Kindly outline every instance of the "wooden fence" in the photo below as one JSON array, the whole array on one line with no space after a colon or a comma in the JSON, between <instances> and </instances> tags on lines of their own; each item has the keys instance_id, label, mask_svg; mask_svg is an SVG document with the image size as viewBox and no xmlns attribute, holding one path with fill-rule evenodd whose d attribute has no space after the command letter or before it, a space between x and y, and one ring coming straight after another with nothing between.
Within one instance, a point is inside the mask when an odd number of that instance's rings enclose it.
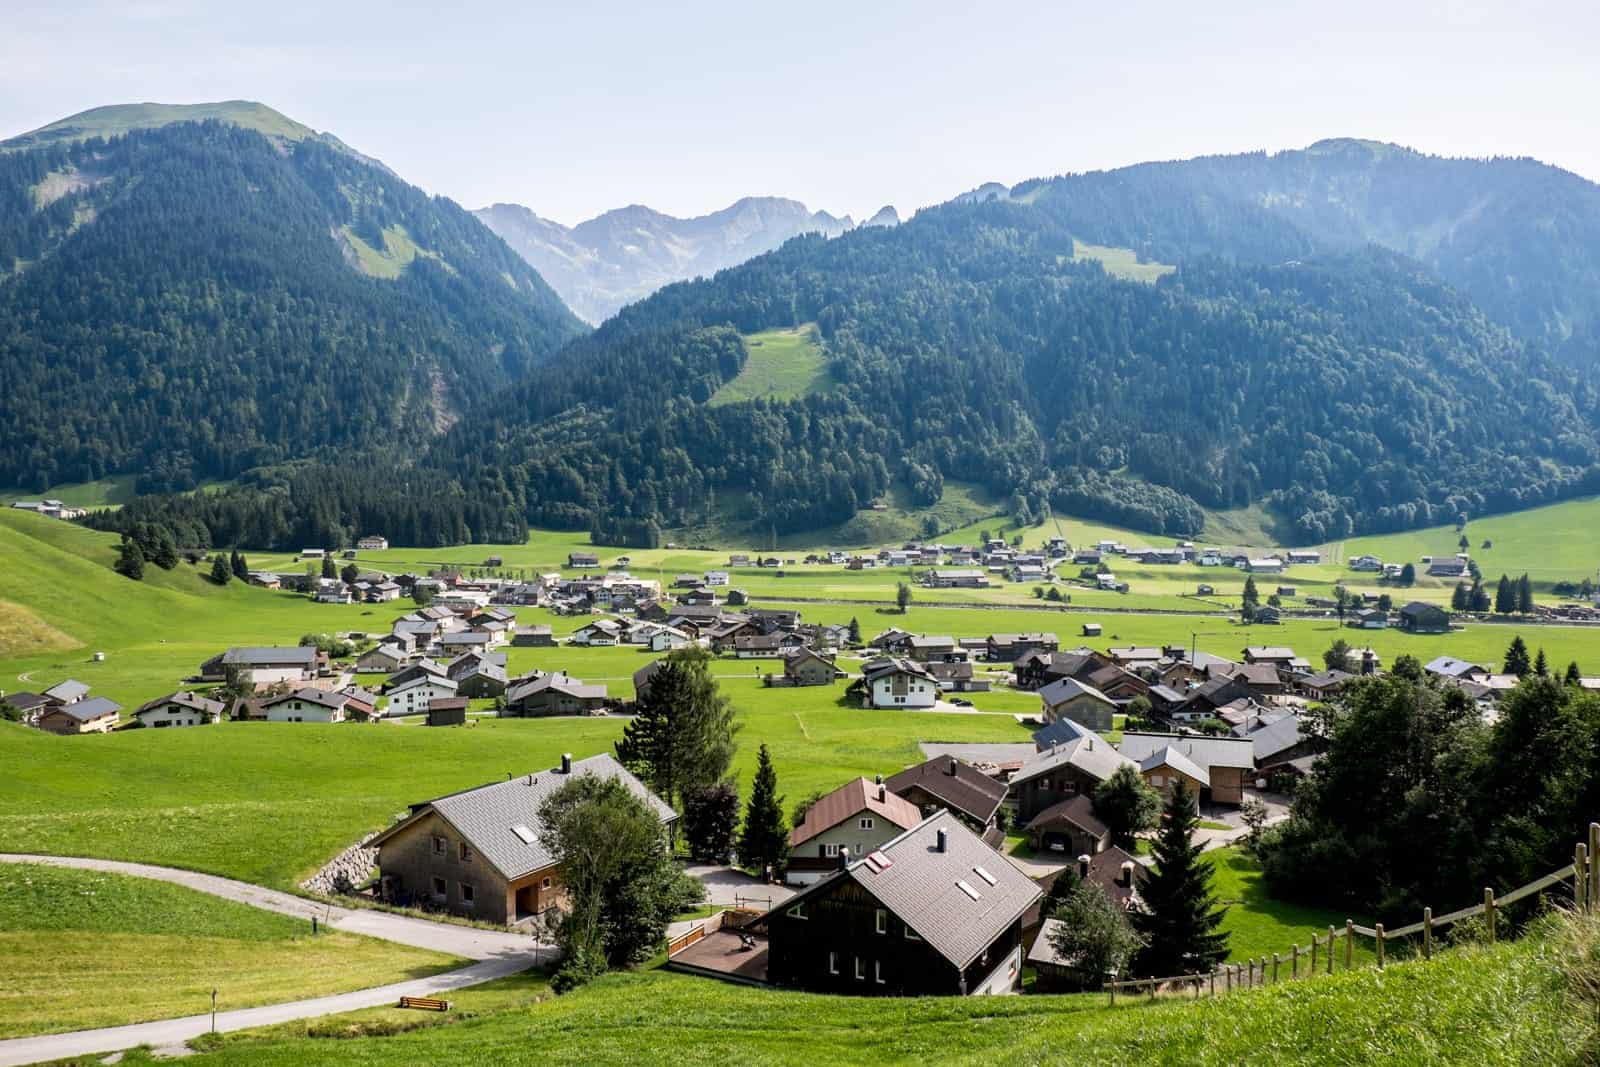
<instances>
[{"instance_id":1,"label":"wooden fence","mask_svg":"<svg viewBox=\"0 0 1600 1067\"><path fill-rule=\"evenodd\" d=\"M1342 930L1330 924L1325 935L1313 933L1309 946L1292 945L1287 953L1276 953L1239 964L1225 964L1211 971L1175 976L1110 981L1104 985L1114 1006L1119 993L1147 993L1152 1000L1161 989L1182 995L1191 989L1195 998L1301 978L1303 966L1306 977L1335 973L1337 955L1343 955L1343 970L1353 969L1356 937L1363 937L1373 941L1377 967L1385 967L1388 942L1421 934L1421 956L1431 959L1436 931L1464 920L1484 915L1490 941L1497 937L1499 909L1569 882L1575 908L1591 912L1600 910L1600 821L1588 827L1588 841L1576 844L1573 863L1498 897L1492 889L1486 886L1482 902L1437 917L1426 907L1419 922L1387 931L1382 923L1367 928L1348 920ZM1342 953L1336 950L1342 939Z\"/></svg>"}]
</instances>

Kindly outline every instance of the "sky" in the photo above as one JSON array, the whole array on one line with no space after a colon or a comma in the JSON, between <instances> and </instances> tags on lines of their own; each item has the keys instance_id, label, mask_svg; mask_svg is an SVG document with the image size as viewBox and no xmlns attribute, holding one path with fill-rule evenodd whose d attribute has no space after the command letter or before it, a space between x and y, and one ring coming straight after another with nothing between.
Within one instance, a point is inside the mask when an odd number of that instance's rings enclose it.
<instances>
[{"instance_id":1,"label":"sky","mask_svg":"<svg viewBox=\"0 0 1600 1067\"><path fill-rule=\"evenodd\" d=\"M1301 147L1324 137L1359 135L1449 156L1530 155L1599 181L1600 5L1589 3L1370 2L1053 2L1025 5L863 0L798 4L674 2L547 3L188 2L184 0L5 0L0 43L0 138L106 103L256 99L383 160L407 180L471 208L504 200L568 224L634 202L677 215L704 214L746 195L783 195L858 220L889 203L905 214L981 184L1204 154Z\"/></svg>"}]
</instances>

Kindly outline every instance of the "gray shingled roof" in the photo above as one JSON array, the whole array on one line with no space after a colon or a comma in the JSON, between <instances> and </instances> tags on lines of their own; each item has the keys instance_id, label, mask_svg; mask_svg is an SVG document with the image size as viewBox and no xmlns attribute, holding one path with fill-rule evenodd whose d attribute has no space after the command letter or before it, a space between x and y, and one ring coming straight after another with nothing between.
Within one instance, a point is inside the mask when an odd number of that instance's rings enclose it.
<instances>
[{"instance_id":1,"label":"gray shingled roof","mask_svg":"<svg viewBox=\"0 0 1600 1067\"><path fill-rule=\"evenodd\" d=\"M1109 706L1115 706L1115 702L1097 688L1068 677L1056 680L1039 690L1040 697L1046 705L1053 707L1081 696L1088 696Z\"/></svg>"},{"instance_id":2,"label":"gray shingled roof","mask_svg":"<svg viewBox=\"0 0 1600 1067\"><path fill-rule=\"evenodd\" d=\"M1197 781L1203 786L1210 786L1209 770L1198 765L1184 753L1171 746L1165 746L1145 757L1139 764L1140 772L1145 773L1163 767L1178 771Z\"/></svg>"},{"instance_id":3,"label":"gray shingled roof","mask_svg":"<svg viewBox=\"0 0 1600 1067\"><path fill-rule=\"evenodd\" d=\"M1172 748L1208 771L1213 767L1254 769L1254 747L1249 740L1229 737L1211 737L1194 734L1168 734L1125 732L1118 747L1124 756L1141 763L1154 753L1166 747Z\"/></svg>"},{"instance_id":4,"label":"gray shingled roof","mask_svg":"<svg viewBox=\"0 0 1600 1067\"><path fill-rule=\"evenodd\" d=\"M539 811L545 800L576 776L587 775L619 780L657 812L664 824L677 819L677 814L610 755L603 753L572 763L570 774L562 774L558 768L497 782L414 805L411 816L380 834L369 844L374 848L428 811L437 812L470 843L479 854L508 880L551 866L557 860L540 837ZM531 841L526 841L512 828L517 827L530 831Z\"/></svg>"},{"instance_id":5,"label":"gray shingled roof","mask_svg":"<svg viewBox=\"0 0 1600 1067\"><path fill-rule=\"evenodd\" d=\"M1091 732L1087 736L1040 752L1017 771L1010 781L1013 786L1064 766L1070 765L1102 782L1109 779L1121 765L1136 766L1135 762L1124 755L1103 738Z\"/></svg>"},{"instance_id":6,"label":"gray shingled roof","mask_svg":"<svg viewBox=\"0 0 1600 1067\"><path fill-rule=\"evenodd\" d=\"M250 646L230 648L223 654L222 661L223 665L243 665L300 663L310 666L315 664L317 650L311 646Z\"/></svg>"},{"instance_id":7,"label":"gray shingled roof","mask_svg":"<svg viewBox=\"0 0 1600 1067\"><path fill-rule=\"evenodd\" d=\"M262 707L269 707L291 700L298 700L335 709L343 708L350 698L348 694L331 692L313 687L305 687L271 700L263 702Z\"/></svg>"},{"instance_id":8,"label":"gray shingled roof","mask_svg":"<svg viewBox=\"0 0 1600 1067\"><path fill-rule=\"evenodd\" d=\"M808 895L840 877L852 878L950 962L964 969L1043 894L1034 882L972 832L954 814L941 810L835 875L817 883L800 896ZM942 829L947 833L945 853L936 851L937 834ZM976 900L957 884L962 881L976 893ZM887 857L888 865L876 861Z\"/></svg>"},{"instance_id":9,"label":"gray shingled roof","mask_svg":"<svg viewBox=\"0 0 1600 1067\"><path fill-rule=\"evenodd\" d=\"M91 697L51 709L51 711L59 711L81 722L87 722L108 714L117 714L122 710L121 705L105 697Z\"/></svg>"},{"instance_id":10,"label":"gray shingled roof","mask_svg":"<svg viewBox=\"0 0 1600 1067\"><path fill-rule=\"evenodd\" d=\"M69 678L46 689L44 695L66 703L78 700L90 692L90 686L74 679Z\"/></svg>"}]
</instances>

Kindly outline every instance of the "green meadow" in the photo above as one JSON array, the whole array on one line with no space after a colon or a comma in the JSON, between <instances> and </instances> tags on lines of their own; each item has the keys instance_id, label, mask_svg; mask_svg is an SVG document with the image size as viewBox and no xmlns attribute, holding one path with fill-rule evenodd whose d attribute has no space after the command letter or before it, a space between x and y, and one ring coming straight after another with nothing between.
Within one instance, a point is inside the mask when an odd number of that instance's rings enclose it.
<instances>
[{"instance_id":1,"label":"green meadow","mask_svg":"<svg viewBox=\"0 0 1600 1067\"><path fill-rule=\"evenodd\" d=\"M758 399L788 400L824 391L832 386L833 381L814 323L792 328L769 330L743 336L748 358L737 376L720 387L709 401L714 406Z\"/></svg>"},{"instance_id":2,"label":"green meadow","mask_svg":"<svg viewBox=\"0 0 1600 1067\"><path fill-rule=\"evenodd\" d=\"M201 1013L211 1008L210 991L217 988L219 1011L346 991L436 973L461 963L449 956L339 932L313 935L306 922L170 884L117 874L25 864L0 864L0 959L4 959L5 980L0 982L0 1038L103 1027Z\"/></svg>"}]
</instances>

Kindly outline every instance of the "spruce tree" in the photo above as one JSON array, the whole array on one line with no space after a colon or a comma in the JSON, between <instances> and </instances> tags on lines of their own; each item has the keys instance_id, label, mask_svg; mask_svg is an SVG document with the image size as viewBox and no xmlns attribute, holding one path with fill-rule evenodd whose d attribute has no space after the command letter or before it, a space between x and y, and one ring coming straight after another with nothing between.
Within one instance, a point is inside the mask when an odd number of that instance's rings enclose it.
<instances>
[{"instance_id":1,"label":"spruce tree","mask_svg":"<svg viewBox=\"0 0 1600 1067\"><path fill-rule=\"evenodd\" d=\"M1501 614L1509 614L1516 611L1517 598L1515 590L1507 575L1503 574L1499 580L1494 600L1494 611Z\"/></svg>"},{"instance_id":2,"label":"spruce tree","mask_svg":"<svg viewBox=\"0 0 1600 1067\"><path fill-rule=\"evenodd\" d=\"M782 798L777 791L777 778L767 746L763 743L759 749L758 763L739 838L739 861L746 868L770 873L775 877L784 866L788 855L788 830L782 809Z\"/></svg>"},{"instance_id":3,"label":"spruce tree","mask_svg":"<svg viewBox=\"0 0 1600 1067\"><path fill-rule=\"evenodd\" d=\"M1241 621L1248 623L1253 621L1259 605L1259 594L1253 576L1247 576L1241 599Z\"/></svg>"},{"instance_id":4,"label":"spruce tree","mask_svg":"<svg viewBox=\"0 0 1600 1067\"><path fill-rule=\"evenodd\" d=\"M337 577L337 568L332 556L324 555L321 566L321 577L325 579L333 579Z\"/></svg>"},{"instance_id":5,"label":"spruce tree","mask_svg":"<svg viewBox=\"0 0 1600 1067\"><path fill-rule=\"evenodd\" d=\"M1527 647L1520 634L1514 637L1506 652L1504 661L1503 672L1520 678L1525 676L1531 671L1531 663Z\"/></svg>"},{"instance_id":6,"label":"spruce tree","mask_svg":"<svg viewBox=\"0 0 1600 1067\"><path fill-rule=\"evenodd\" d=\"M1576 660L1568 663L1566 670L1564 680L1569 685L1577 685L1581 683L1582 674Z\"/></svg>"},{"instance_id":7,"label":"spruce tree","mask_svg":"<svg viewBox=\"0 0 1600 1067\"><path fill-rule=\"evenodd\" d=\"M244 555L236 550L231 551L230 563L234 576L242 580L246 580L249 575L249 569L248 564Z\"/></svg>"},{"instance_id":8,"label":"spruce tree","mask_svg":"<svg viewBox=\"0 0 1600 1067\"><path fill-rule=\"evenodd\" d=\"M232 580L233 574L226 558L219 552L214 555L211 576L212 581L222 587Z\"/></svg>"},{"instance_id":9,"label":"spruce tree","mask_svg":"<svg viewBox=\"0 0 1600 1067\"><path fill-rule=\"evenodd\" d=\"M1533 666L1533 670L1534 674L1540 677L1548 677L1550 672L1548 662L1545 651L1541 647L1536 654Z\"/></svg>"},{"instance_id":10,"label":"spruce tree","mask_svg":"<svg viewBox=\"0 0 1600 1067\"><path fill-rule=\"evenodd\" d=\"M1227 957L1227 934L1218 929L1228 909L1218 907L1211 886L1214 871L1192 839L1199 820L1194 793L1180 780L1174 787L1163 811L1163 824L1153 846L1154 866L1141 878L1139 892L1145 908L1133 914L1134 927L1146 941L1136 963L1141 974L1170 976L1207 971Z\"/></svg>"},{"instance_id":11,"label":"spruce tree","mask_svg":"<svg viewBox=\"0 0 1600 1067\"><path fill-rule=\"evenodd\" d=\"M857 618L853 617L849 620L848 633L848 640L852 646L859 646L863 644L861 627Z\"/></svg>"},{"instance_id":12,"label":"spruce tree","mask_svg":"<svg viewBox=\"0 0 1600 1067\"><path fill-rule=\"evenodd\" d=\"M142 550L136 540L125 535L119 549L119 557L113 567L119 573L132 580L142 580L144 573L145 558Z\"/></svg>"},{"instance_id":13,"label":"spruce tree","mask_svg":"<svg viewBox=\"0 0 1600 1067\"><path fill-rule=\"evenodd\" d=\"M1534 610L1534 602L1530 579L1528 574L1524 573L1519 579L1516 585L1516 611L1525 614L1532 614Z\"/></svg>"},{"instance_id":14,"label":"spruce tree","mask_svg":"<svg viewBox=\"0 0 1600 1067\"><path fill-rule=\"evenodd\" d=\"M1469 594L1465 584L1458 581L1452 591L1451 608L1455 611L1466 611L1469 607Z\"/></svg>"},{"instance_id":15,"label":"spruce tree","mask_svg":"<svg viewBox=\"0 0 1600 1067\"><path fill-rule=\"evenodd\" d=\"M638 699L635 716L625 725L622 737L615 744L618 759L670 803L679 801L691 791L721 783L727 775L736 748L733 738L736 728L732 706L709 671L709 655L702 649L693 646L675 651L662 660L645 693Z\"/></svg>"}]
</instances>

